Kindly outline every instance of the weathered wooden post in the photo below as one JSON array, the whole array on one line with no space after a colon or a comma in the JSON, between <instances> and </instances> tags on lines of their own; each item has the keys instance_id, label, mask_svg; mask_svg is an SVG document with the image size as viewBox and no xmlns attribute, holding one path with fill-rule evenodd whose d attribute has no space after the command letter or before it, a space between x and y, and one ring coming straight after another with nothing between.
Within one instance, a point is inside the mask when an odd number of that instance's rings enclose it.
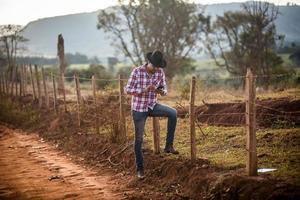
<instances>
[{"instance_id":1,"label":"weathered wooden post","mask_svg":"<svg viewBox=\"0 0 300 200\"><path fill-rule=\"evenodd\" d=\"M23 63L20 67L20 96L24 96L24 66Z\"/></svg>"},{"instance_id":2,"label":"weathered wooden post","mask_svg":"<svg viewBox=\"0 0 300 200\"><path fill-rule=\"evenodd\" d=\"M59 65L59 71L61 75L65 73L65 64L64 43L64 39L62 35L63 34L59 34L58 36L57 47L57 53ZM58 90L59 94L62 94L64 92L65 88L63 84L64 84L64 77L60 76L58 80Z\"/></svg>"},{"instance_id":3,"label":"weathered wooden post","mask_svg":"<svg viewBox=\"0 0 300 200\"><path fill-rule=\"evenodd\" d=\"M22 65L18 65L17 74L17 82L19 86L18 91L18 95L21 96L22 96L22 73L21 68L22 70Z\"/></svg>"},{"instance_id":4,"label":"weathered wooden post","mask_svg":"<svg viewBox=\"0 0 300 200\"><path fill-rule=\"evenodd\" d=\"M6 86L6 81L5 72L2 72L2 76L3 88L3 92L6 96L7 93Z\"/></svg>"},{"instance_id":5,"label":"weathered wooden post","mask_svg":"<svg viewBox=\"0 0 300 200\"><path fill-rule=\"evenodd\" d=\"M38 72L38 66L36 65L34 65L35 69L35 73L37 85L38 95L39 108L42 108L42 100L41 91L41 87L40 80Z\"/></svg>"},{"instance_id":6,"label":"weathered wooden post","mask_svg":"<svg viewBox=\"0 0 300 200\"><path fill-rule=\"evenodd\" d=\"M20 66L20 70L19 68L20 76L20 96L24 96L24 73L23 66L24 68L23 64L21 65Z\"/></svg>"},{"instance_id":7,"label":"weathered wooden post","mask_svg":"<svg viewBox=\"0 0 300 200\"><path fill-rule=\"evenodd\" d=\"M153 117L153 136L154 152L155 154L159 154L160 152L160 129L159 118L157 117Z\"/></svg>"},{"instance_id":8,"label":"weathered wooden post","mask_svg":"<svg viewBox=\"0 0 300 200\"><path fill-rule=\"evenodd\" d=\"M19 96L18 83L18 70L19 72L18 68L19 69L17 64L16 63L15 72L15 96Z\"/></svg>"},{"instance_id":9,"label":"weathered wooden post","mask_svg":"<svg viewBox=\"0 0 300 200\"><path fill-rule=\"evenodd\" d=\"M56 83L55 78L53 74L51 74L52 78L53 86L53 100L54 98L53 103L54 108L56 115L58 113L57 106L57 95L56 91L57 91L56 87Z\"/></svg>"},{"instance_id":10,"label":"weathered wooden post","mask_svg":"<svg viewBox=\"0 0 300 200\"><path fill-rule=\"evenodd\" d=\"M98 113L99 111L97 101L96 88L96 84L95 75L93 75L92 78L92 87L93 93L94 103L96 115L95 129L97 134L101 133L100 132L99 125L99 113Z\"/></svg>"},{"instance_id":11,"label":"weathered wooden post","mask_svg":"<svg viewBox=\"0 0 300 200\"><path fill-rule=\"evenodd\" d=\"M8 95L9 93L8 80L6 75L8 74L5 72L4 73L4 78L5 90L5 94Z\"/></svg>"},{"instance_id":12,"label":"weathered wooden post","mask_svg":"<svg viewBox=\"0 0 300 200\"><path fill-rule=\"evenodd\" d=\"M14 96L14 90L15 76L15 69L16 67L15 66L11 66L11 75L12 73L11 78L11 95Z\"/></svg>"},{"instance_id":13,"label":"weathered wooden post","mask_svg":"<svg viewBox=\"0 0 300 200\"><path fill-rule=\"evenodd\" d=\"M7 94L7 83L6 79L5 72L2 73L3 83L3 92L6 96Z\"/></svg>"},{"instance_id":14,"label":"weathered wooden post","mask_svg":"<svg viewBox=\"0 0 300 200\"><path fill-rule=\"evenodd\" d=\"M79 79L76 73L74 76L75 85L76 87L77 103L77 110L78 124L79 128L81 125L81 118L80 113L81 97L80 86Z\"/></svg>"},{"instance_id":15,"label":"weathered wooden post","mask_svg":"<svg viewBox=\"0 0 300 200\"><path fill-rule=\"evenodd\" d=\"M3 81L3 80L2 71L0 74L0 93L2 97L4 95L3 84L4 86Z\"/></svg>"},{"instance_id":16,"label":"weathered wooden post","mask_svg":"<svg viewBox=\"0 0 300 200\"><path fill-rule=\"evenodd\" d=\"M27 77L27 65L24 65L23 69L24 79L24 95L28 94L27 93L27 82L28 84L27 80L28 82Z\"/></svg>"},{"instance_id":17,"label":"weathered wooden post","mask_svg":"<svg viewBox=\"0 0 300 200\"><path fill-rule=\"evenodd\" d=\"M5 72L2 72L1 74L2 78L2 82L3 86L2 84L2 90L3 94L6 94L6 83L5 76Z\"/></svg>"},{"instance_id":18,"label":"weathered wooden post","mask_svg":"<svg viewBox=\"0 0 300 200\"><path fill-rule=\"evenodd\" d=\"M66 99L66 94L64 81L65 77L64 78L64 73L61 74L62 86L63 99L64 103L64 111L67 112Z\"/></svg>"},{"instance_id":19,"label":"weathered wooden post","mask_svg":"<svg viewBox=\"0 0 300 200\"><path fill-rule=\"evenodd\" d=\"M120 113L120 119L119 128L121 135L121 139L122 141L126 141L127 140L126 127L125 108L124 107L125 100L124 93L124 82L120 73L119 76L119 95Z\"/></svg>"},{"instance_id":20,"label":"weathered wooden post","mask_svg":"<svg viewBox=\"0 0 300 200\"><path fill-rule=\"evenodd\" d=\"M195 105L194 107L195 101L195 91L196 79L193 75L191 82L190 93L190 103L189 110L190 128L190 134L191 152L191 159L192 161L196 160L196 147L195 130Z\"/></svg>"},{"instance_id":21,"label":"weathered wooden post","mask_svg":"<svg viewBox=\"0 0 300 200\"><path fill-rule=\"evenodd\" d=\"M49 97L48 92L47 81L47 77L45 76L44 67L42 67L42 75L43 83L45 98L46 108L49 109Z\"/></svg>"},{"instance_id":22,"label":"weathered wooden post","mask_svg":"<svg viewBox=\"0 0 300 200\"><path fill-rule=\"evenodd\" d=\"M250 68L247 68L246 83L246 89L245 93L246 103L246 133L247 143L246 141L247 159L246 170L248 175L251 176L256 176L257 174L257 160L256 139L256 118L255 97L255 80L252 72Z\"/></svg>"},{"instance_id":23,"label":"weathered wooden post","mask_svg":"<svg viewBox=\"0 0 300 200\"><path fill-rule=\"evenodd\" d=\"M36 100L37 97L35 87L34 78L33 73L32 66L30 63L29 67L30 71L30 75L32 88L34 100Z\"/></svg>"}]
</instances>

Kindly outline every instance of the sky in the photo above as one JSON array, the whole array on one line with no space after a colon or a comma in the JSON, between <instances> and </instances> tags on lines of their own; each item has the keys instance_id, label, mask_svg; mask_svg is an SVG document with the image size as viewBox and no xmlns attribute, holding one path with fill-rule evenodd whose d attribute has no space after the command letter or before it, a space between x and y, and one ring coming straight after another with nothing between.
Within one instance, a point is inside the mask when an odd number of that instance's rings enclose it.
<instances>
[{"instance_id":1,"label":"sky","mask_svg":"<svg viewBox=\"0 0 300 200\"><path fill-rule=\"evenodd\" d=\"M85 12L90 12L95 11L99 9L103 9L107 7L112 6L117 4L117 0L0 0L0 25L9 24L14 24L25 25L32 21L42 18L63 15ZM243 0L188 0L196 3L207 4L221 3L238 2L243 2ZM289 2L295 3L300 6L300 0L266 0L266 1L274 3L277 5L285 5Z\"/></svg>"}]
</instances>

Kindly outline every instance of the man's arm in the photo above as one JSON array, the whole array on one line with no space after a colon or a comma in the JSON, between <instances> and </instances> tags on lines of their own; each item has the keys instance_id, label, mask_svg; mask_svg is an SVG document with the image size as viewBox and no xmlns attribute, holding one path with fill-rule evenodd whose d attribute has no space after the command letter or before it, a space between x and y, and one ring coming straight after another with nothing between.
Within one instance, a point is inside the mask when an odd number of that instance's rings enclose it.
<instances>
[{"instance_id":1,"label":"man's arm","mask_svg":"<svg viewBox=\"0 0 300 200\"><path fill-rule=\"evenodd\" d=\"M164 71L162 69L162 73L163 79L162 77L163 82L162 80L163 84L162 82L163 87L164 95L167 95L168 90L167 92L167 87L165 75Z\"/></svg>"},{"instance_id":2,"label":"man's arm","mask_svg":"<svg viewBox=\"0 0 300 200\"><path fill-rule=\"evenodd\" d=\"M157 89L156 92L160 94L162 96L166 96L167 94L167 86L165 78L165 74L163 70L161 70L161 75L162 73L161 77L162 76L160 84L161 89Z\"/></svg>"},{"instance_id":3,"label":"man's arm","mask_svg":"<svg viewBox=\"0 0 300 200\"><path fill-rule=\"evenodd\" d=\"M125 92L128 94L133 95L137 95L142 93L142 89L141 88L137 88L137 80L138 82L137 78L138 72L136 67L133 71L132 71L126 86L125 88Z\"/></svg>"}]
</instances>

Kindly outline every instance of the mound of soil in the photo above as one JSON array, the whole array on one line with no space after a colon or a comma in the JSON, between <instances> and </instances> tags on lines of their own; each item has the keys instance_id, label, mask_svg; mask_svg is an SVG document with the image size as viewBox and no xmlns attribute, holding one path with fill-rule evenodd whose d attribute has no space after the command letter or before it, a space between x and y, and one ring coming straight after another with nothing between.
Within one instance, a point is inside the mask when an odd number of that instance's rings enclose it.
<instances>
[{"instance_id":1,"label":"mound of soil","mask_svg":"<svg viewBox=\"0 0 300 200\"><path fill-rule=\"evenodd\" d=\"M256 100L256 121L258 127L298 127L300 126L300 100L296 100L285 98L278 99ZM197 118L199 122L211 125L232 126L238 125L237 126L245 124L245 102L238 102L234 103L222 103L206 104L202 106L197 106L195 110ZM183 116L189 113L188 112L189 108L187 107L181 107L177 109L179 116Z\"/></svg>"}]
</instances>

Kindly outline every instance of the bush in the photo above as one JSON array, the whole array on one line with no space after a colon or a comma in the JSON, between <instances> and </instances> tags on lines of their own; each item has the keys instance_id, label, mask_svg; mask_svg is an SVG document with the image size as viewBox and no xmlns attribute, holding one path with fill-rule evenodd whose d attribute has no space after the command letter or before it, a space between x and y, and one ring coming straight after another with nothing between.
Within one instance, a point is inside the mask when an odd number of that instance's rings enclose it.
<instances>
[{"instance_id":1,"label":"bush","mask_svg":"<svg viewBox=\"0 0 300 200\"><path fill-rule=\"evenodd\" d=\"M85 79L80 79L80 82L84 82L89 81L91 80L83 80L86 79L91 79L94 74L96 78L97 79L112 79L113 77L113 75L109 72L108 72L104 66L96 64L92 64L86 69L67 69L65 75L65 76L70 77L71 77L75 74L77 74L80 78L84 78ZM108 85L112 83L110 80L100 80L96 80L97 87L102 89L104 88ZM72 78L71 80L68 81L72 81Z\"/></svg>"}]
</instances>

